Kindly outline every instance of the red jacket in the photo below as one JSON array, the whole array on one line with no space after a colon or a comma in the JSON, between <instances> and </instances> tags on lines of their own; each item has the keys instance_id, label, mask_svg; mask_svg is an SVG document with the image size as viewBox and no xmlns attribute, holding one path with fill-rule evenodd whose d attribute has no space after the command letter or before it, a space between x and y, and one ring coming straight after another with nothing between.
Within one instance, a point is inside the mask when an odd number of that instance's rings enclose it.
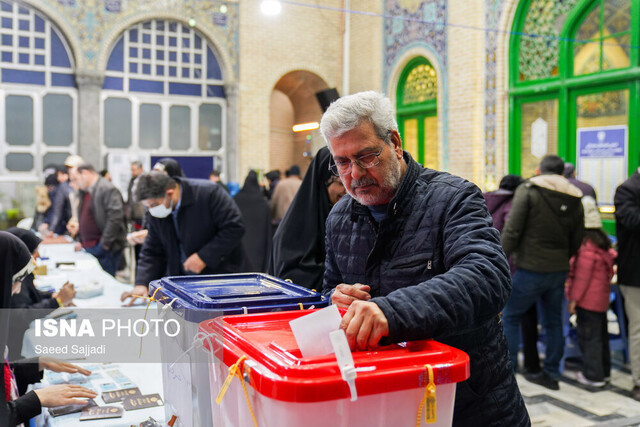
<instances>
[{"instance_id":1,"label":"red jacket","mask_svg":"<svg viewBox=\"0 0 640 427\"><path fill-rule=\"evenodd\" d=\"M606 312L609 306L610 282L614 273L613 269L614 261L617 256L616 250L610 249L606 251L598 247L590 241L584 241L578 252L570 261L570 270L565 289L567 300L576 301L578 306L584 309L596 312Z\"/></svg>"}]
</instances>

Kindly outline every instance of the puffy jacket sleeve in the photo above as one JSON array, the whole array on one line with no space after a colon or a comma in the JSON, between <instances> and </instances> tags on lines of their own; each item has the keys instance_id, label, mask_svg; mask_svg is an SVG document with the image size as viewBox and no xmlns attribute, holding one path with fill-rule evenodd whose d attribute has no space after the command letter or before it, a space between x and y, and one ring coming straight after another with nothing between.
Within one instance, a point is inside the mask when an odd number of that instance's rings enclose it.
<instances>
[{"instance_id":1,"label":"puffy jacket sleeve","mask_svg":"<svg viewBox=\"0 0 640 427\"><path fill-rule=\"evenodd\" d=\"M594 270L596 261L595 254L593 251L587 250L583 247L571 261L571 268L567 282L567 286L565 290L568 301L581 301L588 289L588 286Z\"/></svg>"},{"instance_id":2,"label":"puffy jacket sleeve","mask_svg":"<svg viewBox=\"0 0 640 427\"><path fill-rule=\"evenodd\" d=\"M237 247L240 243L245 231L241 213L237 205L226 191L220 186L215 186L213 191L209 194L209 209L208 214L211 215L211 222L217 226L217 232L210 241L203 246L197 251L198 255L210 269L216 269L222 260ZM187 258L191 254L186 254Z\"/></svg>"},{"instance_id":3,"label":"puffy jacket sleeve","mask_svg":"<svg viewBox=\"0 0 640 427\"><path fill-rule=\"evenodd\" d=\"M416 285L398 289L385 296L371 299L383 310L389 324L389 341L395 342L432 337L445 337L471 331L483 323L497 316L506 303L511 291L511 279L507 260L501 246L499 232L492 226L491 218L479 189L471 183L465 183L451 198L443 213L441 234L443 242L444 273Z\"/></svg>"},{"instance_id":4,"label":"puffy jacket sleeve","mask_svg":"<svg viewBox=\"0 0 640 427\"><path fill-rule=\"evenodd\" d=\"M631 187L623 184L617 188L614 198L614 202L616 211L615 213L616 219L622 223L625 227L636 231L640 230L640 207L639 202L636 197L636 195Z\"/></svg>"},{"instance_id":5,"label":"puffy jacket sleeve","mask_svg":"<svg viewBox=\"0 0 640 427\"><path fill-rule=\"evenodd\" d=\"M521 238L523 234L529 210L529 198L528 196L530 184L519 185L515 192L511 208L502 232L502 245L507 256L511 256L518 246Z\"/></svg>"}]
</instances>

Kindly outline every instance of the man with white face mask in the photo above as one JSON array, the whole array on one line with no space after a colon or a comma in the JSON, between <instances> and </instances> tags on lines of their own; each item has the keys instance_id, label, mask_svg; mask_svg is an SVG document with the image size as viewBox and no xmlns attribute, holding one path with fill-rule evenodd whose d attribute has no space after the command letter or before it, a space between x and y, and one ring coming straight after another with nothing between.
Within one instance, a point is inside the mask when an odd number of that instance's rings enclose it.
<instances>
[{"instance_id":1,"label":"man with white face mask","mask_svg":"<svg viewBox=\"0 0 640 427\"><path fill-rule=\"evenodd\" d=\"M244 233L244 227L241 214L236 204L224 190L210 181L169 176L162 172L154 171L139 175L135 198L141 201L149 211L148 234L144 242L137 267L134 291L122 293L122 302L131 297L148 295L148 283L161 277L178 275L236 273L240 271L243 264L243 255L241 240Z\"/></svg>"}]
</instances>

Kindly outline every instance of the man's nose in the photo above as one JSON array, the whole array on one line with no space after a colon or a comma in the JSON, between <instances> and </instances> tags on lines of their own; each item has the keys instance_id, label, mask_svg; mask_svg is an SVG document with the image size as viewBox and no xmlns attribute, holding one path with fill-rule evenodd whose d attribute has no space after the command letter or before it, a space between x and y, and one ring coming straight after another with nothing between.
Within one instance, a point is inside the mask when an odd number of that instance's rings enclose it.
<instances>
[{"instance_id":1,"label":"man's nose","mask_svg":"<svg viewBox=\"0 0 640 427\"><path fill-rule=\"evenodd\" d=\"M352 162L351 167L351 175L353 179L358 180L360 179L367 174L367 170L358 165L356 162Z\"/></svg>"}]
</instances>

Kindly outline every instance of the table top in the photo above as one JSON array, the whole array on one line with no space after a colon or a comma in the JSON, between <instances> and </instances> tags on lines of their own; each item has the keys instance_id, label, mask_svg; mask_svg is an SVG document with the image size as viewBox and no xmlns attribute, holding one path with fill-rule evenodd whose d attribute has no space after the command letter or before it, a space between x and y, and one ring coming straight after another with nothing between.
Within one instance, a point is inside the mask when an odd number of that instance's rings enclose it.
<instances>
[{"instance_id":1,"label":"table top","mask_svg":"<svg viewBox=\"0 0 640 427\"><path fill-rule=\"evenodd\" d=\"M37 276L33 283L40 289L58 289L67 281L73 282L79 295L73 300L78 308L122 308L120 297L123 292L133 289L131 285L121 283L112 276L102 270L96 258L83 251L76 252L74 243L56 243L54 244L40 244L39 251L42 258L37 263L47 266L47 275ZM114 364L78 363L93 372L88 382L80 384L94 389L100 394L103 390L123 388L138 387L142 395L159 394L163 398L162 370L160 363L120 363ZM165 420L164 407L156 407L124 412L121 418L86 421L80 421L80 413L56 417L52 417L45 408L36 421L37 426L126 426L137 425L151 417L163 425ZM46 371L44 381L35 387L41 387L53 383L73 382L86 380L79 374L69 377L70 374L59 374ZM33 332L33 328L25 333L23 356L28 357L35 355L30 336ZM135 307L139 309L146 306L147 300L139 300ZM105 406L104 402L100 396L93 400L100 406ZM123 383L125 378L129 380Z\"/></svg>"}]
</instances>

